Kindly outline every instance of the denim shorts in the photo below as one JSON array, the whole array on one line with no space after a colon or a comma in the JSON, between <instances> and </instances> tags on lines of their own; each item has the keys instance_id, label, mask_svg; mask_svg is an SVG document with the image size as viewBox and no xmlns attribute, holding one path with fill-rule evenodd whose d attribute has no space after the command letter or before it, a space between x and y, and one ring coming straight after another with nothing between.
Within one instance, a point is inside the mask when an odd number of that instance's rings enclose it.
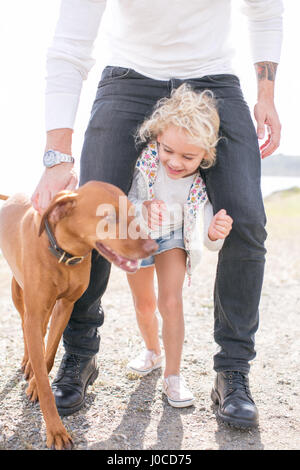
<instances>
[{"instance_id":1,"label":"denim shorts","mask_svg":"<svg viewBox=\"0 0 300 470\"><path fill-rule=\"evenodd\" d=\"M158 254L168 251L172 249L177 248L185 249L184 245L183 234L183 228L180 228L163 237L163 236L156 239L155 240L159 246L156 252L152 255L142 260L140 267L149 267L154 265L155 261L154 257Z\"/></svg>"}]
</instances>

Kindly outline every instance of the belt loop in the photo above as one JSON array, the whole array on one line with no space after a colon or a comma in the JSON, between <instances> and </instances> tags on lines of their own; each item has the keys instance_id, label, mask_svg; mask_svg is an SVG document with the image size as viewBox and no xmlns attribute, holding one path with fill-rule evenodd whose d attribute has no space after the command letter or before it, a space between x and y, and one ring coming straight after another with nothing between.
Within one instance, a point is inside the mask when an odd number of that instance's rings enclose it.
<instances>
[{"instance_id":1,"label":"belt loop","mask_svg":"<svg viewBox=\"0 0 300 470\"><path fill-rule=\"evenodd\" d=\"M170 95L173 90L178 88L184 81L185 80L175 79L177 78L172 78L168 81L170 82Z\"/></svg>"}]
</instances>

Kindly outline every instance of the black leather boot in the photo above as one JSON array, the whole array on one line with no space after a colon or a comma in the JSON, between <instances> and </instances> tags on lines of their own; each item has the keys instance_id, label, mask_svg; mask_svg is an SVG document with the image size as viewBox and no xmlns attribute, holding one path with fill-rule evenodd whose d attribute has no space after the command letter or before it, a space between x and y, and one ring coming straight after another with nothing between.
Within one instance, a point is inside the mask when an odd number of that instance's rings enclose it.
<instances>
[{"instance_id":1,"label":"black leather boot","mask_svg":"<svg viewBox=\"0 0 300 470\"><path fill-rule=\"evenodd\" d=\"M217 413L221 420L229 424L239 428L252 428L258 426L258 411L251 395L249 388L249 383L248 376L236 371L227 371L223 372L218 372L216 377L214 386L211 393L211 398L215 404L219 405Z\"/></svg>"},{"instance_id":2,"label":"black leather boot","mask_svg":"<svg viewBox=\"0 0 300 470\"><path fill-rule=\"evenodd\" d=\"M72 414L82 408L84 404L86 391L87 387L95 381L99 373L96 362L96 356L90 358L86 358L72 354L65 353L56 377L52 384L52 389L55 399L57 408L60 415L64 416Z\"/></svg>"}]
</instances>

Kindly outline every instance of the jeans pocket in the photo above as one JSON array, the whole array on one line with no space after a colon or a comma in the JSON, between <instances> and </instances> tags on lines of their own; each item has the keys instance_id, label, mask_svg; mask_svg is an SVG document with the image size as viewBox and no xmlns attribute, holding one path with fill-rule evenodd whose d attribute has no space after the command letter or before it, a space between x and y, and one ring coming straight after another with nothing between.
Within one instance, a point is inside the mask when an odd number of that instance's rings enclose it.
<instances>
[{"instance_id":1,"label":"jeans pocket","mask_svg":"<svg viewBox=\"0 0 300 470\"><path fill-rule=\"evenodd\" d=\"M118 67L112 67L111 76L111 78L123 78L127 77L131 70L130 68Z\"/></svg>"},{"instance_id":2,"label":"jeans pocket","mask_svg":"<svg viewBox=\"0 0 300 470\"><path fill-rule=\"evenodd\" d=\"M238 77L236 75L232 74L217 74L213 75L208 75L204 77L210 81L210 82L220 86L227 86L236 85L240 86L240 82Z\"/></svg>"},{"instance_id":3,"label":"jeans pocket","mask_svg":"<svg viewBox=\"0 0 300 470\"><path fill-rule=\"evenodd\" d=\"M108 83L110 83L115 79L122 79L127 77L131 70L130 68L127 68L115 66L106 66L102 73L100 81L98 87L99 87Z\"/></svg>"}]
</instances>

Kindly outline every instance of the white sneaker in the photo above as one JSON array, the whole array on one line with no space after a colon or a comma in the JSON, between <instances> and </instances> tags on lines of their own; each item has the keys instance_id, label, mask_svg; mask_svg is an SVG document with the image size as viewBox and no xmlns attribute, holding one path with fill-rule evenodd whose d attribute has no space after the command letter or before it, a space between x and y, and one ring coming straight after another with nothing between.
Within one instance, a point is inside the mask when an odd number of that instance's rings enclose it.
<instances>
[{"instance_id":1,"label":"white sneaker","mask_svg":"<svg viewBox=\"0 0 300 470\"><path fill-rule=\"evenodd\" d=\"M144 376L148 374L154 370L161 367L162 363L163 355L157 355L154 351L150 350L144 350L138 357L134 359L129 362L127 367L130 371L140 375Z\"/></svg>"},{"instance_id":2,"label":"white sneaker","mask_svg":"<svg viewBox=\"0 0 300 470\"><path fill-rule=\"evenodd\" d=\"M163 380L163 391L166 395L168 399L169 404L174 407L179 407L177 408L192 406L195 400L195 399L191 391L187 388L186 383L183 377L175 375L170 375Z\"/></svg>"}]
</instances>

